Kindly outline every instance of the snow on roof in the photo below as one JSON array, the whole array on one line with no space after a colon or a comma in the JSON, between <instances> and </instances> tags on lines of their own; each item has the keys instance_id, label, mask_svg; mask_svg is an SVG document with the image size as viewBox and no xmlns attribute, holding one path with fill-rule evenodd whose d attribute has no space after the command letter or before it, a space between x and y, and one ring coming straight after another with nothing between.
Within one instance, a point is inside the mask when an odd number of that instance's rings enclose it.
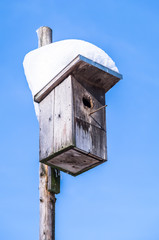
<instances>
[{"instance_id":1,"label":"snow on roof","mask_svg":"<svg viewBox=\"0 0 159 240\"><path fill-rule=\"evenodd\" d=\"M59 41L42 47L32 51L27 54L24 59L23 64L26 77L28 84L33 96L36 94L49 82L79 54L96 62L117 72L119 72L114 62L103 50L92 44L88 42L81 40L62 40L64 41ZM37 103L35 103L35 110L38 118L39 112Z\"/></svg>"}]
</instances>

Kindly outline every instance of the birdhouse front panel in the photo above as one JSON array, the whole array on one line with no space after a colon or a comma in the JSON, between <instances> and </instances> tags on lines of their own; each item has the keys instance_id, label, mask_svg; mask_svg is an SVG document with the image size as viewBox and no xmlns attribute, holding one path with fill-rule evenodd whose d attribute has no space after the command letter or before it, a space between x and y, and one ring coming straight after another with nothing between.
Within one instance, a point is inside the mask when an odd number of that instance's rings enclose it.
<instances>
[{"instance_id":1,"label":"birdhouse front panel","mask_svg":"<svg viewBox=\"0 0 159 240\"><path fill-rule=\"evenodd\" d=\"M72 88L72 84L71 77L68 78L51 91L40 103L39 127L40 129L40 161L51 158L55 153L61 152L64 149L73 145L73 111Z\"/></svg>"}]
</instances>

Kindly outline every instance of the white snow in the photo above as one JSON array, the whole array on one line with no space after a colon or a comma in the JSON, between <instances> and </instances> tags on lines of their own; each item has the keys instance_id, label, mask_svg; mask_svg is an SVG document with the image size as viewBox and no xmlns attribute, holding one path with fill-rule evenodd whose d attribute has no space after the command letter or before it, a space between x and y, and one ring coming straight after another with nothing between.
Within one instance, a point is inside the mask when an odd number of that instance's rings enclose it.
<instances>
[{"instance_id":1,"label":"white snow","mask_svg":"<svg viewBox=\"0 0 159 240\"><path fill-rule=\"evenodd\" d=\"M27 54L24 59L23 64L26 77L31 91L33 96L37 93L52 79L65 67L79 54L90 59L115 71L119 72L114 62L103 50L92 44L88 42L81 40L62 40L64 41L59 41L42 47L32 51ZM34 103L36 114L38 119L39 113L38 104Z\"/></svg>"}]
</instances>

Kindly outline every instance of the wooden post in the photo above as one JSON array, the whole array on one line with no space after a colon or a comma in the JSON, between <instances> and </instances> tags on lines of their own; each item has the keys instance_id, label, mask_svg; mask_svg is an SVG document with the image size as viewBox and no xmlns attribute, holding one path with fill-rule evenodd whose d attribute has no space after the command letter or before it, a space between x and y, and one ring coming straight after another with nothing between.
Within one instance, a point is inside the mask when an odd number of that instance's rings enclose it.
<instances>
[{"instance_id":1,"label":"wooden post","mask_svg":"<svg viewBox=\"0 0 159 240\"><path fill-rule=\"evenodd\" d=\"M55 192L49 191L48 186L50 187L50 184L55 181L52 181L52 176L55 177L54 173L58 174L57 170L52 169L46 165L41 163L40 162L39 173L39 185L40 205L40 211L39 232L39 240L55 240L55 203L56 199L55 196ZM38 40L38 46L41 47L45 45L50 44L52 41L52 30L48 27L41 27L37 30ZM56 184L55 182L55 186L56 188Z\"/></svg>"},{"instance_id":2,"label":"wooden post","mask_svg":"<svg viewBox=\"0 0 159 240\"><path fill-rule=\"evenodd\" d=\"M48 27L41 27L37 30L38 40L38 47L41 47L49 44L52 43L52 29Z\"/></svg>"}]
</instances>

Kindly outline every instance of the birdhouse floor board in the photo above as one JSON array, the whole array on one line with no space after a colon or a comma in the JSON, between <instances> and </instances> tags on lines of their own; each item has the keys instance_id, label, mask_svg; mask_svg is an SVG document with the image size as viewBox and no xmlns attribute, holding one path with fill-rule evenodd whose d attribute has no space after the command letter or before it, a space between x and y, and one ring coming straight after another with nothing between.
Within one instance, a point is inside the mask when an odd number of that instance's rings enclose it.
<instances>
[{"instance_id":1,"label":"birdhouse floor board","mask_svg":"<svg viewBox=\"0 0 159 240\"><path fill-rule=\"evenodd\" d=\"M74 176L76 176L104 162L105 162L105 160L98 158L97 159L95 155L85 153L85 152L75 148L70 149L68 148L63 152L58 155L53 155L52 158L47 159L43 160L44 163L50 166L57 168Z\"/></svg>"}]
</instances>

